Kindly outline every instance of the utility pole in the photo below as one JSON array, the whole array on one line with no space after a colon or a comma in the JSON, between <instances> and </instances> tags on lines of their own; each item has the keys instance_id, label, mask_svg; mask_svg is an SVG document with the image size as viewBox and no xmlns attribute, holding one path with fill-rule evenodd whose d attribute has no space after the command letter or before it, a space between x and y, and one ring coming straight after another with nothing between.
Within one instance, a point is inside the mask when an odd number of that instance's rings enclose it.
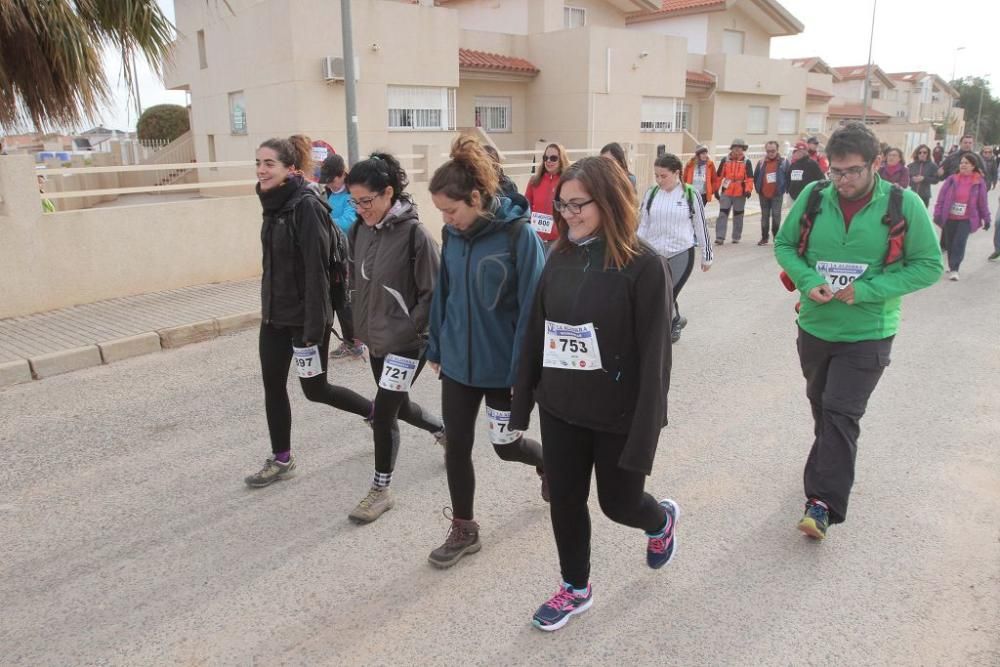
<instances>
[{"instance_id":1,"label":"utility pole","mask_svg":"<svg viewBox=\"0 0 1000 667\"><path fill-rule=\"evenodd\" d=\"M345 79L345 90L348 154L348 168L359 160L358 133L358 123L356 97L355 66L352 31L350 0L341 0L342 39Z\"/></svg>"},{"instance_id":2,"label":"utility pole","mask_svg":"<svg viewBox=\"0 0 1000 667\"><path fill-rule=\"evenodd\" d=\"M873 6L870 37L868 59L864 84L863 95L863 108L862 121L865 125L867 121L867 111L870 88L870 83L872 64L872 52L875 23L877 0L873 0Z\"/></svg>"}]
</instances>

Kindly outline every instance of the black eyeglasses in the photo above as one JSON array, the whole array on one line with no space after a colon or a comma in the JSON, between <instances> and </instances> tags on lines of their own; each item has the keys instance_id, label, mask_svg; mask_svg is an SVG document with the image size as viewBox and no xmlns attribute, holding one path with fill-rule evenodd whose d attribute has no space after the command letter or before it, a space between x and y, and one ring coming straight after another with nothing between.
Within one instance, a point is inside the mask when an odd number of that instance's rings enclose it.
<instances>
[{"instance_id":1,"label":"black eyeglasses","mask_svg":"<svg viewBox=\"0 0 1000 667\"><path fill-rule=\"evenodd\" d=\"M866 164L852 167L843 170L834 168L829 168L829 175L832 180L851 179L858 177L868 169L869 165L867 162Z\"/></svg>"},{"instance_id":2,"label":"black eyeglasses","mask_svg":"<svg viewBox=\"0 0 1000 667\"><path fill-rule=\"evenodd\" d=\"M559 156L557 155L545 155L542 159L546 162L558 162L559 160Z\"/></svg>"},{"instance_id":3,"label":"black eyeglasses","mask_svg":"<svg viewBox=\"0 0 1000 667\"><path fill-rule=\"evenodd\" d=\"M348 202L357 209L367 210L371 208L374 200L382 196L385 192L384 190L377 195L366 197L359 199L350 198Z\"/></svg>"},{"instance_id":4,"label":"black eyeglasses","mask_svg":"<svg viewBox=\"0 0 1000 667\"><path fill-rule=\"evenodd\" d=\"M591 199L581 202L565 202L556 198L553 202L553 208L558 212L562 213L567 211L573 214L580 214L584 206L594 202L595 200Z\"/></svg>"}]
</instances>

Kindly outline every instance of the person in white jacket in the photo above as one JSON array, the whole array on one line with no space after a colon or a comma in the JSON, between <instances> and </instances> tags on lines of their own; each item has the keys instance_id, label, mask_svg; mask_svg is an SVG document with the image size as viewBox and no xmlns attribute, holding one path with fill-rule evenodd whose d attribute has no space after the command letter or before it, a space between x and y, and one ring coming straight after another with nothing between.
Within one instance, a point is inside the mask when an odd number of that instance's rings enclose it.
<instances>
[{"instance_id":1,"label":"person in white jacket","mask_svg":"<svg viewBox=\"0 0 1000 667\"><path fill-rule=\"evenodd\" d=\"M674 315L671 327L671 340L675 343L680 339L681 331L687 324L687 318L680 315L677 298L690 275L695 262L695 247L701 247L701 271L709 271L713 261L713 256L702 199L691 187L683 182L681 177L682 163L678 157L666 152L655 160L654 167L656 184L647 191L641 203L638 235L667 260L673 279Z\"/></svg>"}]
</instances>

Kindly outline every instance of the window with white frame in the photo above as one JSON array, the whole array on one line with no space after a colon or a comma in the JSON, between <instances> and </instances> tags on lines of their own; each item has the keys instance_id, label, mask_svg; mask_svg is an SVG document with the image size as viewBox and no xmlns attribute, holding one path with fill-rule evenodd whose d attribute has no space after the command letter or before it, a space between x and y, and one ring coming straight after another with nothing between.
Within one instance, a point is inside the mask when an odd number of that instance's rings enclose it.
<instances>
[{"instance_id":1,"label":"window with white frame","mask_svg":"<svg viewBox=\"0 0 1000 667\"><path fill-rule=\"evenodd\" d=\"M743 31L729 30L723 30L723 39L722 50L725 55L743 55L745 46L745 34Z\"/></svg>"},{"instance_id":2,"label":"window with white frame","mask_svg":"<svg viewBox=\"0 0 1000 667\"><path fill-rule=\"evenodd\" d=\"M799 116L799 111L795 109L780 109L778 121L778 134L794 134L798 132Z\"/></svg>"},{"instance_id":3,"label":"window with white frame","mask_svg":"<svg viewBox=\"0 0 1000 667\"><path fill-rule=\"evenodd\" d=\"M756 106L752 105L748 107L747 126L747 134L763 134L767 133L769 113L769 108L765 106Z\"/></svg>"},{"instance_id":4,"label":"window with white frame","mask_svg":"<svg viewBox=\"0 0 1000 667\"><path fill-rule=\"evenodd\" d=\"M824 127L824 117L822 113L808 113L806 116L806 124L805 131L810 134L822 132Z\"/></svg>"},{"instance_id":5,"label":"window with white frame","mask_svg":"<svg viewBox=\"0 0 1000 667\"><path fill-rule=\"evenodd\" d=\"M387 85L388 130L455 130L455 89L444 87L403 86Z\"/></svg>"},{"instance_id":6,"label":"window with white frame","mask_svg":"<svg viewBox=\"0 0 1000 667\"><path fill-rule=\"evenodd\" d=\"M584 8L568 6L564 6L563 10L564 24L564 29L569 29L583 27L586 25L586 9Z\"/></svg>"},{"instance_id":7,"label":"window with white frame","mask_svg":"<svg viewBox=\"0 0 1000 667\"><path fill-rule=\"evenodd\" d=\"M231 134L238 135L243 135L247 134L247 121L245 97L243 91L235 91L228 94L229 108L229 116L230 120Z\"/></svg>"},{"instance_id":8,"label":"window with white frame","mask_svg":"<svg viewBox=\"0 0 1000 667\"><path fill-rule=\"evenodd\" d=\"M686 130L690 131L691 127L690 121L691 115L691 105L686 103L678 103L676 107L675 118L675 126L676 131Z\"/></svg>"},{"instance_id":9,"label":"window with white frame","mask_svg":"<svg viewBox=\"0 0 1000 667\"><path fill-rule=\"evenodd\" d=\"M672 132L679 131L678 122L683 119L684 107L682 101L675 98L659 97L643 97L641 104L641 113L640 132Z\"/></svg>"},{"instance_id":10,"label":"window with white frame","mask_svg":"<svg viewBox=\"0 0 1000 667\"><path fill-rule=\"evenodd\" d=\"M511 97L474 97L475 126L487 132L512 132L511 117Z\"/></svg>"}]
</instances>

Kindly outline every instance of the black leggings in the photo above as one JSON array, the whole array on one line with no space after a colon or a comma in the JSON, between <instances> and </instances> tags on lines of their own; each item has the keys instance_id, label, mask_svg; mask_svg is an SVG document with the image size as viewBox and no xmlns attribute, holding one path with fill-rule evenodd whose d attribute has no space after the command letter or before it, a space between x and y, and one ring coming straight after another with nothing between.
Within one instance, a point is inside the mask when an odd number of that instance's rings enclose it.
<instances>
[{"instance_id":1,"label":"black leggings","mask_svg":"<svg viewBox=\"0 0 1000 667\"><path fill-rule=\"evenodd\" d=\"M551 518L563 580L575 588L584 589L589 583L591 526L588 505L592 471L596 473L599 502L602 511L613 521L651 533L661 531L666 522L666 511L653 497L644 491L645 475L618 467L618 462L628 436L592 430L567 423L539 408L545 469L549 485Z\"/></svg>"},{"instance_id":2,"label":"black leggings","mask_svg":"<svg viewBox=\"0 0 1000 667\"><path fill-rule=\"evenodd\" d=\"M375 454L375 471L381 473L391 473L394 469L400 441L399 426L397 416L407 423L429 432L436 433L444 429L441 420L437 417L426 412L417 404L411 401L408 392L393 391L378 387L374 402L374 418L373 423ZM419 360L413 379L414 384L425 363L421 350L397 353L398 356ZM371 367L377 386L384 367L385 357L371 356Z\"/></svg>"},{"instance_id":3,"label":"black leggings","mask_svg":"<svg viewBox=\"0 0 1000 667\"><path fill-rule=\"evenodd\" d=\"M293 346L301 346L302 329L295 327L280 327L262 322L259 339L259 351L264 389L266 414L273 454L290 451L291 411L287 388L287 378L293 355ZM368 417L373 402L349 389L328 384L326 374L330 333L328 329L318 350L324 373L307 379L300 378L300 383L304 394L308 400L327 404L363 417Z\"/></svg>"},{"instance_id":4,"label":"black leggings","mask_svg":"<svg viewBox=\"0 0 1000 667\"><path fill-rule=\"evenodd\" d=\"M463 385L442 374L442 412L447 434L446 468L454 518L470 520L474 518L475 475L472 460L472 452L475 436L475 427L481 404L484 397L487 406L495 410L509 412L511 408L510 388L482 388ZM515 461L535 466L537 472L541 473L543 469L541 445L536 441L522 437L512 443L494 446L497 456L506 461Z\"/></svg>"}]
</instances>

